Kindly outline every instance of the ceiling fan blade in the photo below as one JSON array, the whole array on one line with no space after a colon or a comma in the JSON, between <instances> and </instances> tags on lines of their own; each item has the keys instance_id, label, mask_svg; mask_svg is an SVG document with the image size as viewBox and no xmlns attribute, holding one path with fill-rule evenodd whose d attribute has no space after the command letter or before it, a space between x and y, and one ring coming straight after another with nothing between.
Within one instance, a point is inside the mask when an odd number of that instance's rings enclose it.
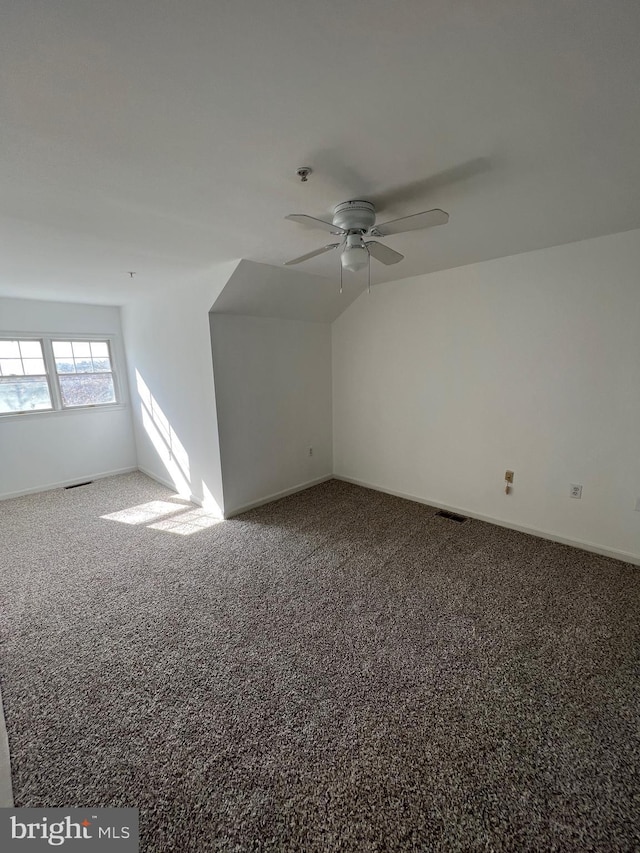
<instances>
[{"instance_id":1,"label":"ceiling fan blade","mask_svg":"<svg viewBox=\"0 0 640 853\"><path fill-rule=\"evenodd\" d=\"M329 244L325 246L301 256L291 260L284 263L284 265L294 265L302 262L336 248L342 244L339 243L335 243L333 244Z\"/></svg>"},{"instance_id":2,"label":"ceiling fan blade","mask_svg":"<svg viewBox=\"0 0 640 853\"><path fill-rule=\"evenodd\" d=\"M366 197L374 203L378 212L390 207L406 204L427 197L432 196L438 192L460 183L474 179L491 172L496 167L495 158L485 157L478 157L441 171L428 177L383 191L374 193Z\"/></svg>"},{"instance_id":3,"label":"ceiling fan blade","mask_svg":"<svg viewBox=\"0 0 640 853\"><path fill-rule=\"evenodd\" d=\"M317 228L327 231L333 234L342 234L346 232L331 223L303 214L290 214L284 217L306 227Z\"/></svg>"},{"instance_id":4,"label":"ceiling fan blade","mask_svg":"<svg viewBox=\"0 0 640 853\"><path fill-rule=\"evenodd\" d=\"M369 232L374 236L385 236L415 230L446 224L449 219L449 215L445 211L438 209L423 212L404 217L374 226Z\"/></svg>"},{"instance_id":5,"label":"ceiling fan blade","mask_svg":"<svg viewBox=\"0 0 640 853\"><path fill-rule=\"evenodd\" d=\"M367 241L365 244L371 255L377 260L386 265L389 265L397 263L404 259L403 255L388 247L387 246L376 241Z\"/></svg>"}]
</instances>

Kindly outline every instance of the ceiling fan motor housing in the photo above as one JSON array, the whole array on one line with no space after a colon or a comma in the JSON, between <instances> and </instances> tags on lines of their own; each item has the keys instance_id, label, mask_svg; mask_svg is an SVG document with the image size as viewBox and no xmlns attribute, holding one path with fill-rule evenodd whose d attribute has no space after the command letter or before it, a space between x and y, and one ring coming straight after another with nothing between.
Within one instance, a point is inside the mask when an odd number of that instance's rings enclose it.
<instances>
[{"instance_id":1,"label":"ceiling fan motor housing","mask_svg":"<svg viewBox=\"0 0 640 853\"><path fill-rule=\"evenodd\" d=\"M346 231L359 231L366 232L375 224L375 208L373 204L369 202L360 200L354 200L341 203L335 207L332 221L335 226Z\"/></svg>"}]
</instances>

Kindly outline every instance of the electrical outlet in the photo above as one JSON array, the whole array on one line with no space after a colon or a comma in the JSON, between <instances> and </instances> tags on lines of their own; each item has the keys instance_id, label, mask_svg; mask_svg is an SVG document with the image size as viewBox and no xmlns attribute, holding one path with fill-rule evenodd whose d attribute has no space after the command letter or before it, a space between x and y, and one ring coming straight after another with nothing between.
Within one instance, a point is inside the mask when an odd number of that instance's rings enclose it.
<instances>
[{"instance_id":1,"label":"electrical outlet","mask_svg":"<svg viewBox=\"0 0 640 853\"><path fill-rule=\"evenodd\" d=\"M514 472L510 470L505 471L505 481L512 484L514 480Z\"/></svg>"},{"instance_id":2,"label":"electrical outlet","mask_svg":"<svg viewBox=\"0 0 640 853\"><path fill-rule=\"evenodd\" d=\"M582 485L574 484L570 484L570 497L578 499L581 499L582 495Z\"/></svg>"},{"instance_id":3,"label":"electrical outlet","mask_svg":"<svg viewBox=\"0 0 640 853\"><path fill-rule=\"evenodd\" d=\"M312 457L313 455L313 447L309 447L308 449L308 453L309 457Z\"/></svg>"}]
</instances>

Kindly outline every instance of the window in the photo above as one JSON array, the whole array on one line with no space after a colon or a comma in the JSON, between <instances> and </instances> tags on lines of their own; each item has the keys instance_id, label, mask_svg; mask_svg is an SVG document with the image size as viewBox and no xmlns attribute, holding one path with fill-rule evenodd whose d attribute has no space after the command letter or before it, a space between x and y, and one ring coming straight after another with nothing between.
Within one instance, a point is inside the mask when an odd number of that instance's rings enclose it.
<instances>
[{"instance_id":1,"label":"window","mask_svg":"<svg viewBox=\"0 0 640 853\"><path fill-rule=\"evenodd\" d=\"M14 413L39 410L49 410L53 408L41 340L0 340L0 413Z\"/></svg>"},{"instance_id":2,"label":"window","mask_svg":"<svg viewBox=\"0 0 640 853\"><path fill-rule=\"evenodd\" d=\"M58 339L51 336L42 336L37 339L0 339L0 414L20 414L39 411L56 411L68 409L118 404L118 386L114 371L110 339Z\"/></svg>"},{"instance_id":3,"label":"window","mask_svg":"<svg viewBox=\"0 0 640 853\"><path fill-rule=\"evenodd\" d=\"M94 405L116 402L115 391L108 342L104 341L53 341L52 345L58 383L63 407Z\"/></svg>"}]
</instances>

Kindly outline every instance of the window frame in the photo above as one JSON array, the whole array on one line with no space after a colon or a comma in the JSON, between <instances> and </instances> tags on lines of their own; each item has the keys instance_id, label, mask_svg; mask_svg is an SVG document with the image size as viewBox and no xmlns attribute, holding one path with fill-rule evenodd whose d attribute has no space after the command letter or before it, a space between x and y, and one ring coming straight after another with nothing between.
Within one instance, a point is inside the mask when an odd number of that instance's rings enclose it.
<instances>
[{"instance_id":1,"label":"window frame","mask_svg":"<svg viewBox=\"0 0 640 853\"><path fill-rule=\"evenodd\" d=\"M26 335L6 337L0 333L0 342L8 341L16 343L37 341L40 345L41 353L44 366L44 374L37 374L37 376L44 376L49 392L50 407L37 409L26 409L21 411L9 412L0 412L0 417L11 415L38 414L49 414L55 411L55 402L53 385L49 371L46 357L44 341L39 337L30 336ZM18 379L28 378L29 374L15 374ZM11 376L3 376L3 380ZM20 356L22 362L25 360Z\"/></svg>"},{"instance_id":2,"label":"window frame","mask_svg":"<svg viewBox=\"0 0 640 853\"><path fill-rule=\"evenodd\" d=\"M118 336L110 333L58 333L10 332L2 330L0 334L0 341L39 341L42 348L46 379L48 384L52 408L38 409L15 412L0 412L0 419L45 416L56 416L83 412L122 409L126 407L124 384L121 378L122 370L118 344ZM103 342L107 344L115 399L113 402L88 404L73 406L63 405L61 388L53 350L54 342Z\"/></svg>"}]
</instances>

